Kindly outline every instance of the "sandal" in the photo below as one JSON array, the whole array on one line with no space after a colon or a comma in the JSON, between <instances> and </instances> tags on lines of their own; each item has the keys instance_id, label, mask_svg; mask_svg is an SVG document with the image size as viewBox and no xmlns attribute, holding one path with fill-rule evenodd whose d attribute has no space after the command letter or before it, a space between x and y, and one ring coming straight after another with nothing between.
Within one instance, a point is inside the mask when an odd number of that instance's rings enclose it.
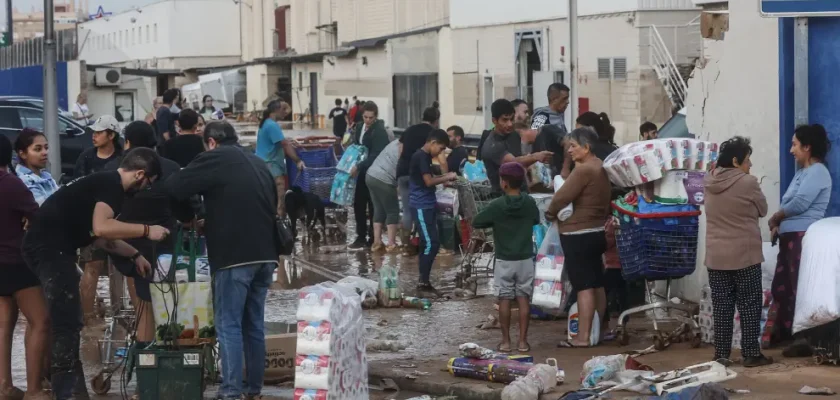
<instances>
[{"instance_id":1,"label":"sandal","mask_svg":"<svg viewBox=\"0 0 840 400\"><path fill-rule=\"evenodd\" d=\"M526 343L525 347L520 347L517 349L519 353L526 353L531 351L531 347L529 343Z\"/></svg>"},{"instance_id":2,"label":"sandal","mask_svg":"<svg viewBox=\"0 0 840 400\"><path fill-rule=\"evenodd\" d=\"M498 352L508 354L512 352L512 350L510 346L508 344L508 347L502 347L505 346L501 343L497 345L496 349Z\"/></svg>"},{"instance_id":3,"label":"sandal","mask_svg":"<svg viewBox=\"0 0 840 400\"><path fill-rule=\"evenodd\" d=\"M563 341L558 344L558 348L588 348L592 346L582 346L574 345L571 341L565 340L567 341Z\"/></svg>"}]
</instances>

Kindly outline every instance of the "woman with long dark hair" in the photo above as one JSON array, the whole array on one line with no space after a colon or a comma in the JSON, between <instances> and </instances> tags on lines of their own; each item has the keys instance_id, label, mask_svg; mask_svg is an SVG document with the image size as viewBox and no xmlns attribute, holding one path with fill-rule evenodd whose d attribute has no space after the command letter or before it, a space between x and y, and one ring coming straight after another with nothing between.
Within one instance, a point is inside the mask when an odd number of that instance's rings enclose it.
<instances>
[{"instance_id":1,"label":"woman with long dark hair","mask_svg":"<svg viewBox=\"0 0 840 400\"><path fill-rule=\"evenodd\" d=\"M358 177L354 201L354 211L356 223L357 238L348 248L352 250L359 250L370 247L374 241L373 235L372 218L374 212L372 200L366 182L367 171L379 155L389 143L388 134L382 120L378 118L378 107L372 100L363 104L361 112L363 123L357 124L354 128L353 137L354 143L367 148L367 158L353 168L350 174L353 177Z\"/></svg>"},{"instance_id":2,"label":"woman with long dark hair","mask_svg":"<svg viewBox=\"0 0 840 400\"><path fill-rule=\"evenodd\" d=\"M15 142L14 150L20 160L15 170L17 175L32 193L37 203L41 204L59 188L52 176L47 170L49 147L46 137L43 133L33 129L25 128L19 135Z\"/></svg>"},{"instance_id":3,"label":"woman with long dark hair","mask_svg":"<svg viewBox=\"0 0 840 400\"><path fill-rule=\"evenodd\" d=\"M206 119L210 119L213 114L217 110L213 103L213 97L209 95L205 95L202 100L202 106L199 111L199 114L203 116L205 120Z\"/></svg>"},{"instance_id":4,"label":"woman with long dark hair","mask_svg":"<svg viewBox=\"0 0 840 400\"><path fill-rule=\"evenodd\" d=\"M825 217L831 195L832 181L825 161L831 145L824 127L818 124L798 126L795 130L790 151L795 159L798 168L790 184L781 200L780 208L769 220L768 224L773 238L779 238L779 251L776 272L772 281L773 309L776 315L772 343L783 343L793 339L792 326L796 301L796 295L803 238L809 226L815 222ZM806 356L811 354L806 339L797 337L797 341L783 352L785 357Z\"/></svg>"},{"instance_id":5,"label":"woman with long dark hair","mask_svg":"<svg viewBox=\"0 0 840 400\"><path fill-rule=\"evenodd\" d=\"M265 161L274 177L278 198L278 215L285 216L285 197L286 191L289 187L289 182L287 174L285 157L290 157L297 165L299 172L305 168L304 162L299 158L291 141L286 139L278 122L290 112L289 104L276 100L269 103L262 115L257 134L256 155Z\"/></svg>"},{"instance_id":6,"label":"woman with long dark hair","mask_svg":"<svg viewBox=\"0 0 840 400\"><path fill-rule=\"evenodd\" d=\"M599 114L590 111L582 114L576 119L577 128L584 127L591 127L598 135L598 141L593 144L593 153L602 161L619 147L614 143L615 129L611 124L611 122L607 114L603 112Z\"/></svg>"},{"instance_id":7,"label":"woman with long dark hair","mask_svg":"<svg viewBox=\"0 0 840 400\"><path fill-rule=\"evenodd\" d=\"M11 170L12 145L7 137L0 135L0 203L0 399L20 399L47 400L52 397L43 390L46 354L49 348L49 315L46 301L39 278L27 266L22 256L21 247L26 221L32 218L38 206L33 195L24 184ZM28 324L25 336L27 384L27 393L15 388L12 383L11 364L11 346L13 342L14 329L18 318L18 311L23 312Z\"/></svg>"}]
</instances>

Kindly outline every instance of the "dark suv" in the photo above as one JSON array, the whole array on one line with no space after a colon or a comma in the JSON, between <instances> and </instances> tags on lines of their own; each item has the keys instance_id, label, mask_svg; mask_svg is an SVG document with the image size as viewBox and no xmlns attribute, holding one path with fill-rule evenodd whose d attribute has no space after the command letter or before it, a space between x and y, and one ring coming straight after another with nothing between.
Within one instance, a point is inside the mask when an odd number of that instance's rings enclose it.
<instances>
[{"instance_id":1,"label":"dark suv","mask_svg":"<svg viewBox=\"0 0 840 400\"><path fill-rule=\"evenodd\" d=\"M0 100L0 132L14 142L23 128L32 128L44 132L43 108L31 103L18 101ZM63 177L54 179L66 181L72 177L74 167L77 159L84 150L93 146L92 139L92 134L90 130L63 116L59 115L58 123L60 139L60 149ZM56 147L52 144L51 148L55 151Z\"/></svg>"}]
</instances>

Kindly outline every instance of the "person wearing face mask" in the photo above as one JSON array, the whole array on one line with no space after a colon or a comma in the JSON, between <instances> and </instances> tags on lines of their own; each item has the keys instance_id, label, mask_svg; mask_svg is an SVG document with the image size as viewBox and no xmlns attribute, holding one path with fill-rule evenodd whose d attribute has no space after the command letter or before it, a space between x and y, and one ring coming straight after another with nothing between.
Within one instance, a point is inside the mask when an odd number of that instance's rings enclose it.
<instances>
[{"instance_id":1,"label":"person wearing face mask","mask_svg":"<svg viewBox=\"0 0 840 400\"><path fill-rule=\"evenodd\" d=\"M15 142L15 150L20 161L14 171L32 193L37 203L41 204L58 189L58 186L47 169L49 146L45 135L41 132L26 127L19 135Z\"/></svg>"},{"instance_id":2,"label":"person wearing face mask","mask_svg":"<svg viewBox=\"0 0 840 400\"><path fill-rule=\"evenodd\" d=\"M125 197L145 189L161 175L161 165L158 155L150 149L137 148L127 153L116 171L102 171L77 179L62 187L46 200L37 212L23 241L23 255L27 265L42 282L50 312L53 342L51 361L52 390L57 400L87 397L87 393L73 393L78 383L84 383L84 375L79 357L82 322L78 268L76 264L76 250L94 244L116 256L130 258L140 275L149 276L152 264L136 249L123 240L143 237L160 242L170 231L159 225L132 224L119 221L115 217L120 214Z\"/></svg>"},{"instance_id":3,"label":"person wearing face mask","mask_svg":"<svg viewBox=\"0 0 840 400\"><path fill-rule=\"evenodd\" d=\"M264 320L266 298L278 260L279 250L275 245L278 196L273 175L268 164L259 157L240 148L235 130L228 122L214 121L206 125L204 137L208 151L199 155L186 167L164 180L164 189L170 196L182 201L196 194L203 195L206 208L205 234L207 239L208 255L213 281L215 327L222 354L236 355L222 358L222 382L217 395L223 399L257 398L261 393L265 369L265 343ZM243 369L247 370L247 384L243 384Z\"/></svg>"}]
</instances>

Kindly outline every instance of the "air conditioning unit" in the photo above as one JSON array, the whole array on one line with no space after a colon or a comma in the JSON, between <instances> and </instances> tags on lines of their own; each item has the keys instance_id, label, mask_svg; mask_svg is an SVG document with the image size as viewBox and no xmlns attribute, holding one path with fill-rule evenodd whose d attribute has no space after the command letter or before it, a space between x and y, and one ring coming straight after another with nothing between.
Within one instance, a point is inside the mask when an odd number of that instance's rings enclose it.
<instances>
[{"instance_id":1,"label":"air conditioning unit","mask_svg":"<svg viewBox=\"0 0 840 400\"><path fill-rule=\"evenodd\" d=\"M97 68L95 71L95 85L99 87L107 87L120 86L122 79L122 74L120 68Z\"/></svg>"}]
</instances>

